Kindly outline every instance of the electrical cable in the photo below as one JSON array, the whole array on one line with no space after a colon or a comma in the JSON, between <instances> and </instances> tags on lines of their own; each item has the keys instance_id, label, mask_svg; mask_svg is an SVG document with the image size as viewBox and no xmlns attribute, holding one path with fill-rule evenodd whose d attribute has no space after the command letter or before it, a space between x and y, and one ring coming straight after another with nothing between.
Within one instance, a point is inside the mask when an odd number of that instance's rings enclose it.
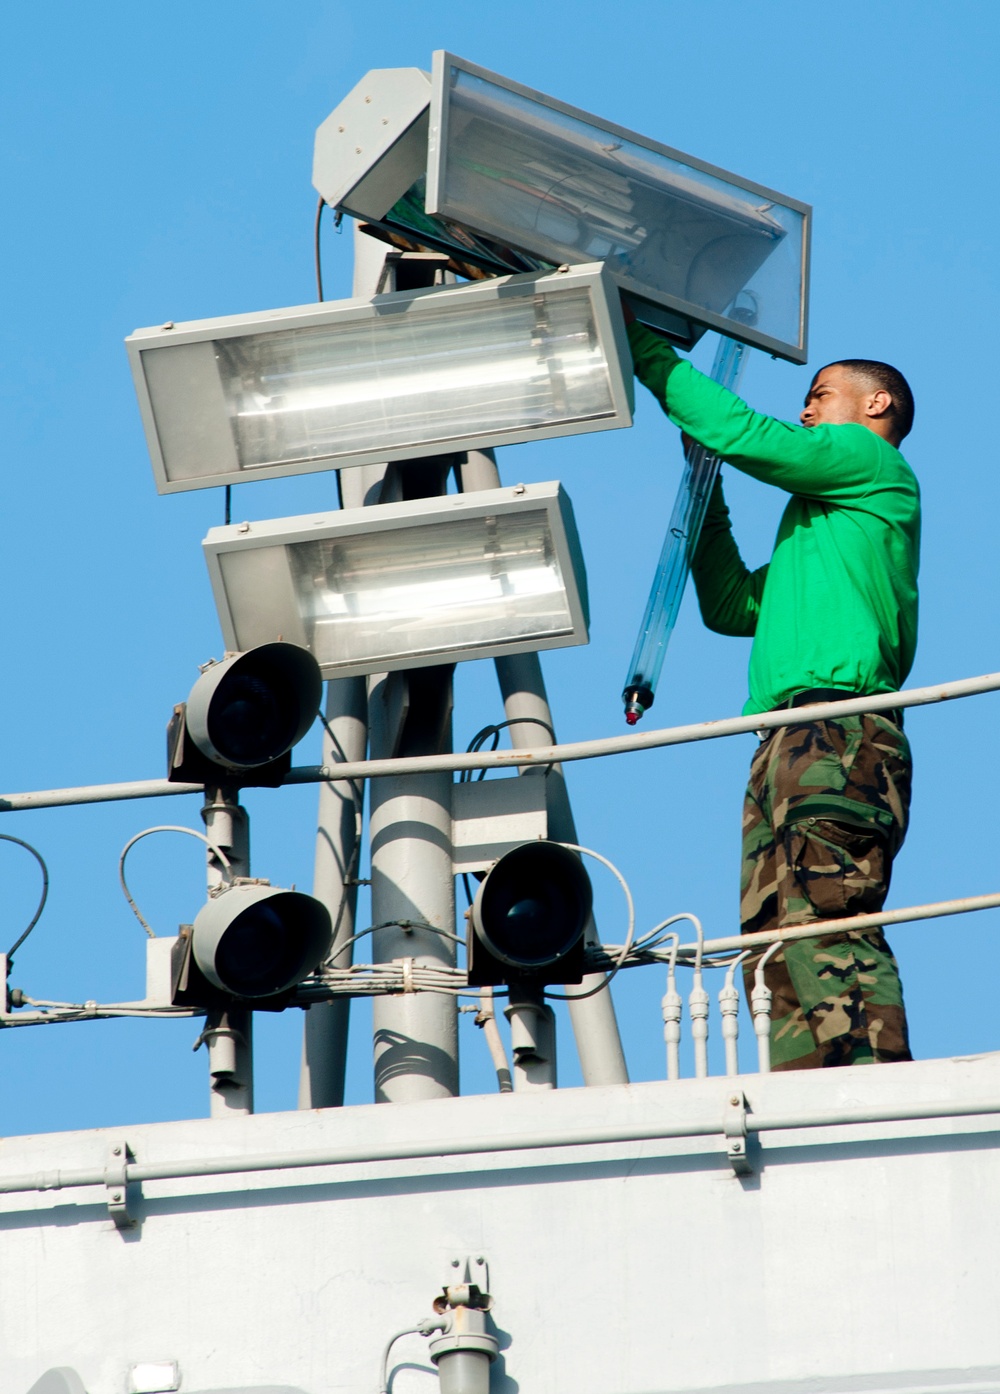
<instances>
[{"instance_id":1,"label":"electrical cable","mask_svg":"<svg viewBox=\"0 0 1000 1394\"><path fill-rule=\"evenodd\" d=\"M463 871L461 878L468 907L471 908L474 903L475 898L472 893L469 882L469 874Z\"/></svg>"},{"instance_id":2,"label":"electrical cable","mask_svg":"<svg viewBox=\"0 0 1000 1394\"><path fill-rule=\"evenodd\" d=\"M493 987L484 986L479 990L480 1005L475 1020L476 1026L482 1029L497 1076L499 1092L503 1094L513 1092L513 1087L511 1070L495 1016ZM463 1012L470 1008L461 1008Z\"/></svg>"},{"instance_id":3,"label":"electrical cable","mask_svg":"<svg viewBox=\"0 0 1000 1394\"><path fill-rule=\"evenodd\" d=\"M317 300L322 302L324 297L322 274L320 233L321 229L321 215L326 202L321 194L317 204L314 222L314 257L317 292Z\"/></svg>"},{"instance_id":4,"label":"electrical cable","mask_svg":"<svg viewBox=\"0 0 1000 1394\"><path fill-rule=\"evenodd\" d=\"M33 855L41 867L43 882L41 895L38 905L32 918L27 926L11 947L7 955L8 969L12 966L14 953L18 950L28 937L40 918L48 898L49 878L47 865L41 854L31 845L25 841L12 835L0 834L0 840L11 842L22 847Z\"/></svg>"},{"instance_id":5,"label":"electrical cable","mask_svg":"<svg viewBox=\"0 0 1000 1394\"><path fill-rule=\"evenodd\" d=\"M552 725L540 718L526 716L504 721L484 727L474 736L467 747L466 753L474 753L480 751L486 740L492 739L491 752L498 748L500 732L515 725L526 724L533 724L541 726L546 730L554 744L556 740L555 732ZM472 782L473 770L462 770L459 782ZM478 775L479 782L484 779L487 772L484 768ZM553 765L549 764L543 768L547 776Z\"/></svg>"},{"instance_id":6,"label":"electrical cable","mask_svg":"<svg viewBox=\"0 0 1000 1394\"><path fill-rule=\"evenodd\" d=\"M700 919L691 912L679 912L662 921L644 935L635 941L632 950L637 952L643 948L652 949L656 947L660 941L655 938L661 931L666 930L669 926L682 920L687 920L694 926L699 945L704 946L704 933ZM677 939L677 934L670 934L663 937Z\"/></svg>"},{"instance_id":7,"label":"electrical cable","mask_svg":"<svg viewBox=\"0 0 1000 1394\"><path fill-rule=\"evenodd\" d=\"M751 995L751 1009L758 1048L758 1068L760 1073L765 1074L771 1071L770 1042L773 995L765 980L764 969L769 960L784 946L782 940L776 940L769 946L756 965Z\"/></svg>"},{"instance_id":8,"label":"electrical cable","mask_svg":"<svg viewBox=\"0 0 1000 1394\"><path fill-rule=\"evenodd\" d=\"M204 1009L189 1007L158 1007L128 1006L113 1004L100 1004L95 1001L80 1003L66 1003L33 998L21 992L19 1003L37 1008L43 1013L45 1022L57 1023L63 1021L125 1017L149 1017L170 1018L204 1014ZM34 1021L27 1018L8 1017L4 1023L5 1028L9 1026L38 1024L38 1018Z\"/></svg>"},{"instance_id":9,"label":"electrical cable","mask_svg":"<svg viewBox=\"0 0 1000 1394\"><path fill-rule=\"evenodd\" d=\"M766 965L775 954L784 947L783 941L777 940L771 944L761 958L756 966L754 976L755 986L761 986L765 985L764 975L763 971Z\"/></svg>"},{"instance_id":10,"label":"electrical cable","mask_svg":"<svg viewBox=\"0 0 1000 1394\"><path fill-rule=\"evenodd\" d=\"M163 832L176 832L194 837L203 842L222 865L227 875L227 880L231 883L233 878L231 864L226 854L205 835L193 829L178 825L158 825L144 830L132 837L123 849L119 859L118 868L119 882L128 904L150 938L158 937L141 913L128 887L124 869L127 856L134 845L147 836Z\"/></svg>"},{"instance_id":11,"label":"electrical cable","mask_svg":"<svg viewBox=\"0 0 1000 1394\"><path fill-rule=\"evenodd\" d=\"M380 1365L380 1371L379 1394L388 1394L389 1386L388 1361L392 1346L403 1337L413 1334L420 1334L427 1337L434 1331L446 1329L447 1323L443 1317L437 1318L425 1318L415 1326L398 1331L389 1339L384 1348Z\"/></svg>"},{"instance_id":12,"label":"electrical cable","mask_svg":"<svg viewBox=\"0 0 1000 1394\"><path fill-rule=\"evenodd\" d=\"M734 981L736 967L749 956L751 950L746 950L732 960L728 968L723 986L718 993L718 1003L724 1047L726 1075L732 1077L739 1074L738 1040L739 1032L738 1016L739 1012L739 993Z\"/></svg>"},{"instance_id":13,"label":"electrical cable","mask_svg":"<svg viewBox=\"0 0 1000 1394\"><path fill-rule=\"evenodd\" d=\"M600 984L584 992L563 994L543 992L543 997L553 1000L570 1001L579 1001L595 995L609 987L610 983L625 963L633 945L635 918L634 900L627 882L622 874L611 861L596 851L574 844L564 842L560 844L569 850L592 857L609 869L619 882L625 895L628 913L628 925L625 941L617 958Z\"/></svg>"},{"instance_id":14,"label":"electrical cable","mask_svg":"<svg viewBox=\"0 0 1000 1394\"><path fill-rule=\"evenodd\" d=\"M358 932L342 943L341 949L353 944L362 938L378 930L394 927L398 927L404 930L417 929L427 930L449 939L460 945L464 945L465 940L451 931L423 922L408 920L391 920L370 926Z\"/></svg>"},{"instance_id":15,"label":"electrical cable","mask_svg":"<svg viewBox=\"0 0 1000 1394\"><path fill-rule=\"evenodd\" d=\"M331 933L331 945L335 946L335 954L339 955L347 945L338 945L336 941L341 922L347 906L347 890L356 876L360 857L363 833L363 817L364 797L361 781L349 780L348 784L355 807L355 826L352 850L344 867L343 882L345 893L342 897ZM318 715L330 743L331 750L341 762L346 762L346 755L325 714L321 710ZM336 785L345 781L326 780L331 790L336 793Z\"/></svg>"}]
</instances>

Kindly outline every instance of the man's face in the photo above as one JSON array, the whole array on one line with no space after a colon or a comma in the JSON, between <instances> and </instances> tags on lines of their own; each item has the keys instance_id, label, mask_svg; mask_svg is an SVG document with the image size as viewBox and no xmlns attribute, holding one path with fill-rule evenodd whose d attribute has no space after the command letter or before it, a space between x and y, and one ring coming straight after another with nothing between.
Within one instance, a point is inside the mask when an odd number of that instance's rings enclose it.
<instances>
[{"instance_id":1,"label":"man's face","mask_svg":"<svg viewBox=\"0 0 1000 1394\"><path fill-rule=\"evenodd\" d=\"M868 423L869 412L865 409L872 394L840 365L834 365L821 370L811 384L800 419L803 426L810 427L822 424Z\"/></svg>"}]
</instances>

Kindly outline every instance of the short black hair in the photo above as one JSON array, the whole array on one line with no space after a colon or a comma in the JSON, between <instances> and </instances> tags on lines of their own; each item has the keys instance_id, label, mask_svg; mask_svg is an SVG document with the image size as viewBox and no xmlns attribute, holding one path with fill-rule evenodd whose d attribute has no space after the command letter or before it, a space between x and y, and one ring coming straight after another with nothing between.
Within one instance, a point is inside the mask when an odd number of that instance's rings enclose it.
<instances>
[{"instance_id":1,"label":"short black hair","mask_svg":"<svg viewBox=\"0 0 1000 1394\"><path fill-rule=\"evenodd\" d=\"M892 398L891 412L900 442L910 433L913 425L915 409L913 393L907 381L901 372L889 364L877 360L847 359L826 365L826 367L841 367L873 389L886 391Z\"/></svg>"}]
</instances>

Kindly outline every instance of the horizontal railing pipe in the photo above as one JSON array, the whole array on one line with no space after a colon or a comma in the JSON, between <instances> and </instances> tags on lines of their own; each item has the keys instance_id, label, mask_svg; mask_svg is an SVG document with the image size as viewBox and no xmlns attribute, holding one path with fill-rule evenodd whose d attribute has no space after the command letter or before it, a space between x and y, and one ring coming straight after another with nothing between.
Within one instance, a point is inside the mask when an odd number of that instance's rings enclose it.
<instances>
[{"instance_id":1,"label":"horizontal railing pipe","mask_svg":"<svg viewBox=\"0 0 1000 1394\"><path fill-rule=\"evenodd\" d=\"M779 927L773 930L708 939L700 946L704 955L769 945L777 941L792 941L817 936L863 930L895 924L903 924L1000 907L1000 892L966 897L838 919L812 921L799 925ZM679 946L676 952L678 958L693 959L700 947L696 940Z\"/></svg>"},{"instance_id":2,"label":"horizontal railing pipe","mask_svg":"<svg viewBox=\"0 0 1000 1394\"><path fill-rule=\"evenodd\" d=\"M578 742L514 750L501 750L348 762L332 765L294 767L283 780L284 785L365 779L418 773L519 768L602 757L757 732L812 721L933 704L1000 690L1000 672L896 692L674 727L649 730ZM171 783L165 780L148 780L0 795L0 813L37 808L168 796L203 792L200 785Z\"/></svg>"},{"instance_id":3,"label":"horizontal railing pipe","mask_svg":"<svg viewBox=\"0 0 1000 1394\"><path fill-rule=\"evenodd\" d=\"M164 797L205 792L202 785L172 783L165 780L144 780L81 786L0 795L0 813L61 806L87 805L95 803Z\"/></svg>"},{"instance_id":4,"label":"horizontal railing pipe","mask_svg":"<svg viewBox=\"0 0 1000 1394\"><path fill-rule=\"evenodd\" d=\"M298 1153L290 1151L157 1163L130 1162L124 1169L126 1183L201 1178L379 1162L401 1161L684 1138L718 1138L720 1151L724 1141L722 1096L717 1114L706 1113L690 1121L518 1134L504 1129L491 1138L447 1139L364 1147L357 1146ZM904 1104L891 1107L862 1105L802 1112L747 1112L747 1131L761 1133L770 1131L895 1122L915 1122L947 1118L994 1117L1000 1113L1000 1099L993 1097L961 1102L951 1100ZM0 1195L108 1185L106 1169L96 1167L41 1171L0 1178ZM114 1181L121 1184L122 1168L115 1168ZM732 1083L724 1084L724 1094L732 1090Z\"/></svg>"}]
</instances>

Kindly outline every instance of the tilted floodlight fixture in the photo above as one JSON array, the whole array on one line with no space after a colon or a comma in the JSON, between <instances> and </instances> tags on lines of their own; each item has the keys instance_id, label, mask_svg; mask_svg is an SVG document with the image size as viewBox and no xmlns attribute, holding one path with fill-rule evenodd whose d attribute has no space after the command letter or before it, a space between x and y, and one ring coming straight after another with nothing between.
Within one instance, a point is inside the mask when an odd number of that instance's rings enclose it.
<instances>
[{"instance_id":1,"label":"tilted floodlight fixture","mask_svg":"<svg viewBox=\"0 0 1000 1394\"><path fill-rule=\"evenodd\" d=\"M304 647L281 641L250 647L250 652L234 652L221 662L206 665L185 703L177 707L168 730L168 778L176 782L251 784L278 784L290 766L290 751L311 727L319 710L323 683L316 660Z\"/></svg>"},{"instance_id":2,"label":"tilted floodlight fixture","mask_svg":"<svg viewBox=\"0 0 1000 1394\"><path fill-rule=\"evenodd\" d=\"M584 567L570 501L558 482L516 486L329 513L212 528L203 544L226 646L244 650L282 636L312 652L324 677L331 678L587 643L589 621Z\"/></svg>"},{"instance_id":3,"label":"tilted floodlight fixture","mask_svg":"<svg viewBox=\"0 0 1000 1394\"><path fill-rule=\"evenodd\" d=\"M583 973L583 935L592 906L592 887L579 855L558 843L541 840L523 844L499 858L480 885L472 909L468 942L470 986L495 985L528 979L536 983L581 981Z\"/></svg>"},{"instance_id":4,"label":"tilted floodlight fixture","mask_svg":"<svg viewBox=\"0 0 1000 1394\"><path fill-rule=\"evenodd\" d=\"M417 69L371 71L318 129L313 182L328 204L376 225L399 246L429 246L494 274L531 267L604 261L640 316L690 347L708 327L796 362L806 360L808 265L811 212L809 206L441 51L434 54L432 82ZM739 292L752 292L761 308L752 327L729 316Z\"/></svg>"},{"instance_id":5,"label":"tilted floodlight fixture","mask_svg":"<svg viewBox=\"0 0 1000 1394\"><path fill-rule=\"evenodd\" d=\"M424 288L350 300L138 330L126 340L158 490L165 493L354 465L399 460L631 425L633 398L631 361L617 289L601 264L541 275L521 275L459 286Z\"/></svg>"}]
</instances>

